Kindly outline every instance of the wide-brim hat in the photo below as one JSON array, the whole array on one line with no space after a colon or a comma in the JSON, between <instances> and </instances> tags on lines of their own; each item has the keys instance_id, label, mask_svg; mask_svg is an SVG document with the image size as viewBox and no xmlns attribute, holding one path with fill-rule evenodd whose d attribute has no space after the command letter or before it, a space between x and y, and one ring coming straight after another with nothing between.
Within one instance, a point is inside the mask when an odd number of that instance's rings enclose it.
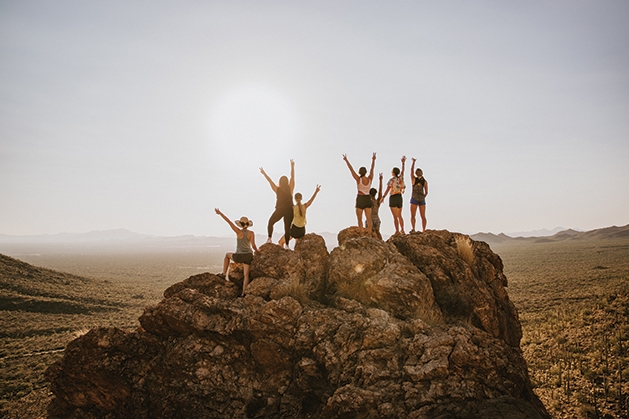
<instances>
[{"instance_id":1,"label":"wide-brim hat","mask_svg":"<svg viewBox=\"0 0 629 419\"><path fill-rule=\"evenodd\" d=\"M243 216L240 219L235 221L235 224L240 227L243 228L245 228L253 226L253 221L249 220L247 217Z\"/></svg>"}]
</instances>

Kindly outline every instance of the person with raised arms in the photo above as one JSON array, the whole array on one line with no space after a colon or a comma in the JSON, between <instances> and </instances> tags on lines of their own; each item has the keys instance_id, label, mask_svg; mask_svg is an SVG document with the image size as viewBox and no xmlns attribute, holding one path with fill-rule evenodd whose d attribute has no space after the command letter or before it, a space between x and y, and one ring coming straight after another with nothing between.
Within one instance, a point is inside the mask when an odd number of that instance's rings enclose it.
<instances>
[{"instance_id":1,"label":"person with raised arms","mask_svg":"<svg viewBox=\"0 0 629 419\"><path fill-rule=\"evenodd\" d=\"M371 207L373 206L370 194L371 186L373 179L376 156L375 151L372 156L371 167L368 176L366 167L360 167L358 174L355 171L348 159L346 154L343 154L343 159L347 165L353 177L357 184L357 194L355 207L359 231L363 231L365 224L370 235L372 231ZM364 225L362 219L365 214L366 222Z\"/></svg>"},{"instance_id":2,"label":"person with raised arms","mask_svg":"<svg viewBox=\"0 0 629 419\"><path fill-rule=\"evenodd\" d=\"M395 230L395 234L405 234L404 229L404 222L402 217L403 195L405 188L404 179L403 181L406 156L402 156L401 160L402 166L402 171L397 167L392 168L392 178L388 181L386 190L382 198L382 202L389 192L391 192L389 199L389 206L393 217Z\"/></svg>"},{"instance_id":3,"label":"person with raised arms","mask_svg":"<svg viewBox=\"0 0 629 419\"><path fill-rule=\"evenodd\" d=\"M294 174L294 162L291 158L290 162L291 166L291 172L290 179L285 176L280 177L278 185L269 177L261 166L260 171L269 183L276 196L276 201L275 210L269 219L267 228L268 236L267 243L272 243L272 237L274 226L279 220L283 219L284 223L284 240L286 248L290 240L290 228L293 218L293 202L292 197L295 183Z\"/></svg>"},{"instance_id":4,"label":"person with raised arms","mask_svg":"<svg viewBox=\"0 0 629 419\"><path fill-rule=\"evenodd\" d=\"M229 280L228 275L228 269L231 261L243 264L243 270L244 276L243 287L241 296L245 296L245 291L249 281L250 265L253 259L254 253L258 251L255 241L255 233L247 228L252 226L253 222L244 216L233 222L221 212L219 208L215 208L215 212L225 220L236 234L237 238L237 246L235 252L230 252L225 255L222 273L216 276Z\"/></svg>"},{"instance_id":5,"label":"person with raised arms","mask_svg":"<svg viewBox=\"0 0 629 419\"><path fill-rule=\"evenodd\" d=\"M422 223L422 233L426 230L427 221L425 213L426 209L426 203L425 199L428 194L428 183L423 176L423 171L419 168L415 169L416 158L412 158L412 162L410 174L413 187L410 201L411 221L412 232L415 232L416 220L416 214L418 207Z\"/></svg>"},{"instance_id":6,"label":"person with raised arms","mask_svg":"<svg viewBox=\"0 0 629 419\"><path fill-rule=\"evenodd\" d=\"M299 192L295 194L295 199L296 203L293 207L293 219L289 235L297 241L303 237L306 233L305 227L307 222L306 219L306 211L313 202L320 190L321 186L317 185L315 190L311 198L306 203L302 203L303 196ZM284 244L284 237L282 237L279 244L283 246Z\"/></svg>"},{"instance_id":7,"label":"person with raised arms","mask_svg":"<svg viewBox=\"0 0 629 419\"><path fill-rule=\"evenodd\" d=\"M370 191L370 195L372 202L371 216L372 220L373 230L376 235L376 237L382 240L382 236L380 232L381 221L379 215L379 209L382 197L382 190L383 174L379 173L379 189L371 188Z\"/></svg>"}]
</instances>

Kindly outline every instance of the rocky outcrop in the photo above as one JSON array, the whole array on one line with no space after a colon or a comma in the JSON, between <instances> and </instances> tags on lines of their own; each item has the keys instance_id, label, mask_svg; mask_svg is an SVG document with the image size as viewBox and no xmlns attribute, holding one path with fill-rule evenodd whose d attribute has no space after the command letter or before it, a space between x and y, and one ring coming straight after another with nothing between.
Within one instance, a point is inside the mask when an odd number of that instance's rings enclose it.
<instances>
[{"instance_id":1,"label":"rocky outcrop","mask_svg":"<svg viewBox=\"0 0 629 419\"><path fill-rule=\"evenodd\" d=\"M504 289L506 284L500 259L483 243L468 241L469 248L460 248L464 235L434 232L392 237L387 243L356 234L340 234L341 244L329 254L322 238L309 233L292 252L273 245L262 245L251 266L252 281L244 298L238 298L240 286L208 273L194 276L167 289L159 305L147 308L140 318L141 328L131 333L115 329L95 329L70 343L62 360L50 367L47 373L55 398L48 409L51 418L433 418L548 418L546 411L532 391L525 362L519 348L520 329L517 314Z\"/></svg>"}]
</instances>

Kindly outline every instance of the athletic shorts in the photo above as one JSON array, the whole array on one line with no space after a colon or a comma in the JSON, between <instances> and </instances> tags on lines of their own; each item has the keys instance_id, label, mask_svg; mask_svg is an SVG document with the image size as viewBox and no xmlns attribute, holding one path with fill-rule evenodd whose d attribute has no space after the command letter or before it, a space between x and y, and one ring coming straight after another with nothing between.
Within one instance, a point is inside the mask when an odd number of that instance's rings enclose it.
<instances>
[{"instance_id":1,"label":"athletic shorts","mask_svg":"<svg viewBox=\"0 0 629 419\"><path fill-rule=\"evenodd\" d=\"M402 208L403 204L403 198L401 194L397 194L395 195L391 195L389 199L389 207L394 208Z\"/></svg>"},{"instance_id":2,"label":"athletic shorts","mask_svg":"<svg viewBox=\"0 0 629 419\"><path fill-rule=\"evenodd\" d=\"M243 263L247 265L250 265L253 259L253 254L251 253L233 253L232 256L233 261L237 263Z\"/></svg>"},{"instance_id":3,"label":"athletic shorts","mask_svg":"<svg viewBox=\"0 0 629 419\"><path fill-rule=\"evenodd\" d=\"M412 204L421 206L422 205L426 205L426 201L424 200L420 202L417 201L413 198L411 198L410 203Z\"/></svg>"},{"instance_id":4,"label":"athletic shorts","mask_svg":"<svg viewBox=\"0 0 629 419\"><path fill-rule=\"evenodd\" d=\"M305 227L298 227L294 225L291 225L290 232L291 237L297 239L302 238L305 234L306 230Z\"/></svg>"},{"instance_id":5,"label":"athletic shorts","mask_svg":"<svg viewBox=\"0 0 629 419\"><path fill-rule=\"evenodd\" d=\"M372 200L370 195L362 195L358 194L356 198L356 206L355 206L357 209L361 209L372 208L373 206Z\"/></svg>"}]
</instances>

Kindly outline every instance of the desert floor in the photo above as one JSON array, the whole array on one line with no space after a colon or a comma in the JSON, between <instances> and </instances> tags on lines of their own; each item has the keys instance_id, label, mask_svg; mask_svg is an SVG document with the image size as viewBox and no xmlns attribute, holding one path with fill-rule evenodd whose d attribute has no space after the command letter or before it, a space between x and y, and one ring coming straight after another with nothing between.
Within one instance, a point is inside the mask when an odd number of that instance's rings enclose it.
<instances>
[{"instance_id":1,"label":"desert floor","mask_svg":"<svg viewBox=\"0 0 629 419\"><path fill-rule=\"evenodd\" d=\"M554 418L628 417L629 371L629 238L597 240L575 240L542 243L513 241L490 246L503 260L509 284L507 291L518 309L523 329L522 347L536 391ZM88 278L84 281L70 275L40 290L6 286L7 281L0 282L0 418L44 418L51 395L44 377L45 368L62 356L65 344L96 326L114 326L131 331L139 325L137 319L145 307L159 302L166 287L198 272L220 272L224 250L184 251L171 252L105 253L32 248L25 246L19 249L0 249L2 253L33 265Z\"/></svg>"}]
</instances>

